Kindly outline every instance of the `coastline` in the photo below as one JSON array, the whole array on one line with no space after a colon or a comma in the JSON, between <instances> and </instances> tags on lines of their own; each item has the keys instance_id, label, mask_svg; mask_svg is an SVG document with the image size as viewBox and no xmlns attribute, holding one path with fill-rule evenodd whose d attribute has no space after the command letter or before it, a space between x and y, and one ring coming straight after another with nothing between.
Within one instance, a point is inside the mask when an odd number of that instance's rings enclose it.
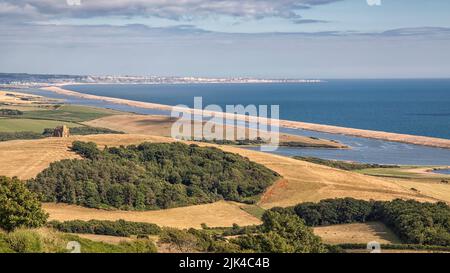
<instances>
[{"instance_id":1,"label":"coastline","mask_svg":"<svg viewBox=\"0 0 450 273\"><path fill-rule=\"evenodd\" d=\"M359 129L335 126L310 123L286 120L276 120L265 118L250 117L243 115L236 115L228 113L206 111L202 111L209 115L213 114L217 117L236 119L249 122L258 122L268 124L273 124L280 127L313 131L373 139L410 144L440 148L450 149L450 139L411 135L370 130ZM43 90L50 91L59 94L78 97L85 99L98 100L107 102L141 108L171 111L188 112L193 114L195 110L188 108L177 107L155 103L135 101L131 100L94 95L81 93L65 89L61 86L54 85L40 88Z\"/></svg>"}]
</instances>

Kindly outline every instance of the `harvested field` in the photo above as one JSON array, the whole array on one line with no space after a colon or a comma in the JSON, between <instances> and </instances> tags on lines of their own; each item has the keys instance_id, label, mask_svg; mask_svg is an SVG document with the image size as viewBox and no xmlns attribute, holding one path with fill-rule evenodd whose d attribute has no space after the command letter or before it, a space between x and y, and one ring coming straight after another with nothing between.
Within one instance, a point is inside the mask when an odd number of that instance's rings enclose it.
<instances>
[{"instance_id":1,"label":"harvested field","mask_svg":"<svg viewBox=\"0 0 450 273\"><path fill-rule=\"evenodd\" d=\"M106 243L111 244L118 244L122 242L130 242L134 241L134 239L129 237L122 237L105 235L87 234L73 234L80 237L81 238L87 239L93 241Z\"/></svg>"},{"instance_id":2,"label":"harvested field","mask_svg":"<svg viewBox=\"0 0 450 273\"><path fill-rule=\"evenodd\" d=\"M415 199L421 201L428 201L435 202L436 199L423 195L403 186L395 181L383 178L379 178L336 169L281 156L263 153L226 146L220 146L221 149L248 157L253 161L262 164L271 169L281 174L283 178L270 187L262 197L259 205L265 209L277 206L285 207L294 205L304 202L315 202L329 198L335 198L352 197L358 199L368 200L372 199L377 200L391 200L396 198L409 199Z\"/></svg>"},{"instance_id":3,"label":"harvested field","mask_svg":"<svg viewBox=\"0 0 450 273\"><path fill-rule=\"evenodd\" d=\"M376 241L382 244L399 244L401 242L393 232L383 224L379 222L370 222L368 223L357 223L317 227L314 228L314 233L320 237L321 237L324 242L330 244L342 244L346 243L359 244L366 244L372 241Z\"/></svg>"},{"instance_id":4,"label":"harvested field","mask_svg":"<svg viewBox=\"0 0 450 273\"><path fill-rule=\"evenodd\" d=\"M225 145L216 145L201 143L202 146L215 146L227 151L240 154L277 172L282 175L283 179L277 182L263 195L259 205L264 208L270 208L276 206L289 206L308 201L317 201L328 198L353 197L359 199L391 200L395 198L414 199L425 201L436 201L436 199L428 197L403 186L395 181L383 178L379 178L330 168L281 156L258 152ZM137 144L145 141L156 142L170 142L174 139L162 137L145 135L126 135L109 135L75 136L68 138L53 138L37 140L19 140L0 143L0 175L15 176L25 179L34 177L52 162L68 158L77 158L77 156L68 149L74 140L94 141L101 147L105 145L110 146Z\"/></svg>"},{"instance_id":5,"label":"harvested field","mask_svg":"<svg viewBox=\"0 0 450 273\"><path fill-rule=\"evenodd\" d=\"M146 115L114 115L86 122L84 124L95 127L99 127L106 128L118 131L122 131L133 134L146 134L170 137L172 125L177 119L165 116L160 116L154 115L150 116ZM346 146L340 143L328 140L280 133L280 142L295 142L304 144L306 146L312 146L332 148L346 148ZM235 134L235 138L237 138L237 134L245 136L248 140L250 134L257 135L256 130L252 130L247 128L239 127L225 126L225 130L234 130ZM266 132L260 132L259 137L266 139L270 139L270 133ZM182 124L189 125L189 121ZM249 139L255 139L253 137Z\"/></svg>"},{"instance_id":6,"label":"harvested field","mask_svg":"<svg viewBox=\"0 0 450 273\"><path fill-rule=\"evenodd\" d=\"M188 228L201 228L201 224L204 223L211 227L222 227L231 226L235 223L241 226L260 224L260 220L241 209L239 204L232 202L220 201L215 203L153 211L123 211L115 210L111 211L95 209L91 209L72 205L47 203L43 205L44 209L50 214L50 220L66 221L69 220L84 220L86 221L94 219L101 220L109 220L113 221L121 219L128 221L139 222L153 223L163 227Z\"/></svg>"},{"instance_id":7,"label":"harvested field","mask_svg":"<svg viewBox=\"0 0 450 273\"><path fill-rule=\"evenodd\" d=\"M167 140L162 138L140 135L94 135L90 136L72 136L68 138L49 138L30 141L26 140L17 140L5 142L0 142L0 175L12 177L16 176L22 179L34 178L37 174L46 168L53 162L65 159L79 158L76 154L70 151L70 147L73 141L77 140L88 141L93 141L99 144L99 146L115 146L123 144L137 144L145 141L162 142Z\"/></svg>"}]
</instances>

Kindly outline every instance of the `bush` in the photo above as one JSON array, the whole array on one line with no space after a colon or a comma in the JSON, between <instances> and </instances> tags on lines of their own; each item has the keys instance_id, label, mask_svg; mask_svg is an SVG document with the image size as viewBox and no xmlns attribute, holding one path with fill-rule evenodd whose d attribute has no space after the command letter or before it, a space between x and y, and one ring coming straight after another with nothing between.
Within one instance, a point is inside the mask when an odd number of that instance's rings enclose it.
<instances>
[{"instance_id":1,"label":"bush","mask_svg":"<svg viewBox=\"0 0 450 273\"><path fill-rule=\"evenodd\" d=\"M41 134L33 132L29 132L25 131L23 132L0 132L0 142L5 141L15 140L24 139L40 139L44 137Z\"/></svg>"},{"instance_id":2,"label":"bush","mask_svg":"<svg viewBox=\"0 0 450 273\"><path fill-rule=\"evenodd\" d=\"M124 134L124 132L112 130L111 129L95 127L86 126L82 126L80 127L76 127L70 128L70 134L73 135L87 135L106 134ZM45 136L53 136L54 130L54 128L45 128L42 134Z\"/></svg>"},{"instance_id":3,"label":"bush","mask_svg":"<svg viewBox=\"0 0 450 273\"><path fill-rule=\"evenodd\" d=\"M23 182L15 178L0 177L0 228L8 231L12 231L17 228L22 227L39 227L45 224L48 216L41 208L41 204L36 195L28 190Z\"/></svg>"},{"instance_id":4,"label":"bush","mask_svg":"<svg viewBox=\"0 0 450 273\"><path fill-rule=\"evenodd\" d=\"M213 235L205 231L192 229L186 230L180 230L172 228L165 228L161 234L159 242L164 244L168 244L169 248L175 248L175 251L180 252L199 252L222 253L237 253L242 251L239 246L233 243L228 242L224 237L217 235Z\"/></svg>"},{"instance_id":5,"label":"bush","mask_svg":"<svg viewBox=\"0 0 450 273\"><path fill-rule=\"evenodd\" d=\"M388 165L372 164L368 164L352 162L341 161L333 160L328 160L314 157L310 157L294 156L294 158L300 160L327 166L334 168L351 171L354 170L358 170L374 168L397 168L400 166L394 165Z\"/></svg>"},{"instance_id":6,"label":"bush","mask_svg":"<svg viewBox=\"0 0 450 273\"><path fill-rule=\"evenodd\" d=\"M74 241L79 242L80 246L81 253L153 253L157 252L156 245L151 240L145 239L141 239L128 242L121 242L118 244L109 244L107 243L94 241L70 234L64 234L60 236L65 242Z\"/></svg>"},{"instance_id":7,"label":"bush","mask_svg":"<svg viewBox=\"0 0 450 273\"><path fill-rule=\"evenodd\" d=\"M298 217L294 215L272 211L267 211L263 216L263 223L261 227L261 233L251 234L246 235L233 240L232 242L240 246L243 251L252 251L260 253L320 253L328 251L319 237L314 235L312 230L306 226L304 221Z\"/></svg>"},{"instance_id":8,"label":"bush","mask_svg":"<svg viewBox=\"0 0 450 273\"><path fill-rule=\"evenodd\" d=\"M135 253L155 253L157 252L157 248L155 244L151 240L147 239L141 239L130 242L121 242L118 246L123 247L126 252Z\"/></svg>"},{"instance_id":9,"label":"bush","mask_svg":"<svg viewBox=\"0 0 450 273\"><path fill-rule=\"evenodd\" d=\"M62 232L71 233L91 234L104 235L117 236L124 237L128 237L132 235L156 235L160 234L161 230L157 225L149 223L144 223L124 221L125 220L111 221L93 220L87 221L75 220L73 221L66 221L64 222L52 221L48 223L48 226Z\"/></svg>"},{"instance_id":10,"label":"bush","mask_svg":"<svg viewBox=\"0 0 450 273\"><path fill-rule=\"evenodd\" d=\"M38 253L43 251L43 243L40 236L35 232L27 230L17 230L6 235L4 239L7 244L12 251L19 253Z\"/></svg>"},{"instance_id":11,"label":"bush","mask_svg":"<svg viewBox=\"0 0 450 273\"><path fill-rule=\"evenodd\" d=\"M98 150L96 143L92 142L88 142L76 141L72 143L72 151L73 151L85 158L90 159L97 159L100 155L100 150Z\"/></svg>"},{"instance_id":12,"label":"bush","mask_svg":"<svg viewBox=\"0 0 450 273\"><path fill-rule=\"evenodd\" d=\"M43 201L76 204L94 208L109 207L138 210L167 208L207 203L225 199L226 200L242 202L253 202L270 185L280 176L276 173L261 165L252 162L236 154L227 153L215 148L204 148L193 145L189 146L181 143L161 144L144 143L138 146L107 148L103 151L99 150L94 143L74 142L72 149L85 158L85 160L64 160L53 164L28 183L29 188L43 196Z\"/></svg>"},{"instance_id":13,"label":"bush","mask_svg":"<svg viewBox=\"0 0 450 273\"><path fill-rule=\"evenodd\" d=\"M0 116L18 116L23 115L23 112L19 110L11 109L0 109Z\"/></svg>"},{"instance_id":14,"label":"bush","mask_svg":"<svg viewBox=\"0 0 450 273\"><path fill-rule=\"evenodd\" d=\"M192 252L193 250L197 251L202 248L199 247L198 240L196 236L186 231L173 228L165 228L162 233L159 240L160 243L169 244L174 247L175 247L177 251L182 252Z\"/></svg>"}]
</instances>

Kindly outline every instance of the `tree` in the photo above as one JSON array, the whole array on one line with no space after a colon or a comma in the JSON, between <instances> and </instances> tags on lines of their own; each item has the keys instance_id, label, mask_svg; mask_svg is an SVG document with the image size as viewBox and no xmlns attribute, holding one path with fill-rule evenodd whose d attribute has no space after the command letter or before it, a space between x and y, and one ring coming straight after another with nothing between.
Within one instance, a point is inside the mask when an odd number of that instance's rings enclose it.
<instances>
[{"instance_id":1,"label":"tree","mask_svg":"<svg viewBox=\"0 0 450 273\"><path fill-rule=\"evenodd\" d=\"M41 205L36 195L28 190L23 182L15 178L0 177L0 228L1 228L7 231L12 231L17 228L22 227L34 228L44 225L48 217L48 215L41 209Z\"/></svg>"},{"instance_id":2,"label":"tree","mask_svg":"<svg viewBox=\"0 0 450 273\"><path fill-rule=\"evenodd\" d=\"M240 245L242 249L252 250L256 252L269 253L319 253L326 252L326 248L319 237L315 236L310 228L306 226L304 220L295 215L287 213L281 213L273 211L267 211L263 216L263 223L261 227L261 233L243 236L235 240L234 243Z\"/></svg>"},{"instance_id":3,"label":"tree","mask_svg":"<svg viewBox=\"0 0 450 273\"><path fill-rule=\"evenodd\" d=\"M89 159L95 159L100 155L100 151L97 147L97 145L93 142L88 142L74 141L72 145L72 150L82 156Z\"/></svg>"}]
</instances>

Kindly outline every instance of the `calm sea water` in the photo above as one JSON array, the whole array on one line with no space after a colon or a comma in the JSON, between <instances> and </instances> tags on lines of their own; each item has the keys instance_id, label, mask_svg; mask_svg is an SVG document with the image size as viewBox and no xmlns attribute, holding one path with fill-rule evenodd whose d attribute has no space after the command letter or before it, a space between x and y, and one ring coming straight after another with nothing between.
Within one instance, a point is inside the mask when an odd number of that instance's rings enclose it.
<instances>
[{"instance_id":1,"label":"calm sea water","mask_svg":"<svg viewBox=\"0 0 450 273\"><path fill-rule=\"evenodd\" d=\"M450 175L450 169L440 169L442 170L438 170L432 171L436 173Z\"/></svg>"},{"instance_id":2,"label":"calm sea water","mask_svg":"<svg viewBox=\"0 0 450 273\"><path fill-rule=\"evenodd\" d=\"M217 104L224 108L228 105L244 104L271 105L276 104L280 105L280 118L283 119L341 126L355 128L377 130L392 132L445 138L450 139L450 80L331 80L322 83L300 84L199 84L165 85L86 85L66 86L67 89L90 94L172 105L183 104L193 107L193 97L200 95L203 99L203 104Z\"/></svg>"},{"instance_id":3,"label":"calm sea water","mask_svg":"<svg viewBox=\"0 0 450 273\"><path fill-rule=\"evenodd\" d=\"M305 130L286 128L281 128L280 131L287 133L299 135L317 137L327 139L333 139L352 147L348 150L299 148L294 148L280 147L275 153L286 156L313 156L328 159L341 160L345 160L368 163L390 164L411 165L443 165L450 166L450 149L444 149L415 145L378 140L334 134L323 133ZM26 89L22 92L28 92L49 97L63 99L72 104L86 105L113 109L144 114L151 114L170 115L168 111L155 110L110 103L105 103L104 101L84 99L70 96L61 95L47 91L32 89ZM120 90L130 86L112 86L111 90L115 89ZM149 88L149 86L137 87L140 88Z\"/></svg>"}]
</instances>

